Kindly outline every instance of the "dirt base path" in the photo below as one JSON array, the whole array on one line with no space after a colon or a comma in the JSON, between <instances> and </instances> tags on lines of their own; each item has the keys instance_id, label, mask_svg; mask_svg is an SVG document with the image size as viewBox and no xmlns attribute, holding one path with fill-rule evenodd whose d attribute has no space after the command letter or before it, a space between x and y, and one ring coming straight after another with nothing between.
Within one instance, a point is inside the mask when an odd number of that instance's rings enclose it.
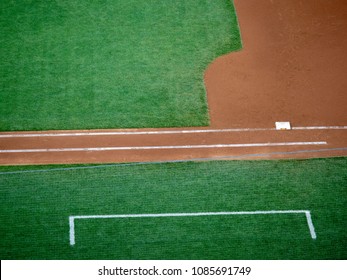
<instances>
[{"instance_id":1,"label":"dirt base path","mask_svg":"<svg viewBox=\"0 0 347 280\"><path fill-rule=\"evenodd\" d=\"M0 165L25 164L77 163L128 162L139 161L160 161L218 157L228 159L291 158L325 157L332 156L347 156L347 81L345 77L347 72L347 2L343 0L324 1L320 0L235 0L243 41L243 50L219 58L208 67L205 76L211 119L211 127L199 128L152 130L65 131L22 133L0 133ZM290 121L295 129L288 131L274 131L275 121Z\"/></svg>"}]
</instances>

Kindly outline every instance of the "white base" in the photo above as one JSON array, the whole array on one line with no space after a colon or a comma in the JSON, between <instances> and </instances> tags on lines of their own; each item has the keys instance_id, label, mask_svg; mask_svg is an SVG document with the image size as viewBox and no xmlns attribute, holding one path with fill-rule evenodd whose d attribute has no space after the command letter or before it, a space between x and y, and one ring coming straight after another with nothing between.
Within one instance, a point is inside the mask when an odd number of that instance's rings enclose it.
<instances>
[{"instance_id":1,"label":"white base","mask_svg":"<svg viewBox=\"0 0 347 280\"><path fill-rule=\"evenodd\" d=\"M275 123L276 127L276 130L291 130L291 126L290 122L277 122Z\"/></svg>"}]
</instances>

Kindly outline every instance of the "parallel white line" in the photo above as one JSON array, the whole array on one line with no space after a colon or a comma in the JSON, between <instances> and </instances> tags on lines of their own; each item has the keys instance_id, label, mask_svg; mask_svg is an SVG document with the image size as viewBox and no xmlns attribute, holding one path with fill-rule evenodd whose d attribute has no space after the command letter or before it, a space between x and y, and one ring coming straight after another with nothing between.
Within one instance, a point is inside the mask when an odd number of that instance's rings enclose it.
<instances>
[{"instance_id":1,"label":"parallel white line","mask_svg":"<svg viewBox=\"0 0 347 280\"><path fill-rule=\"evenodd\" d=\"M268 211L249 211L227 212L207 212L185 213L170 213L148 214L129 214L107 215L78 215L68 217L71 219L98 219L121 218L144 218L149 217L147 218L164 217L178 217L201 216L211 216L234 215L249 215L280 214L286 214L301 213L305 214L310 212L307 210L270 210Z\"/></svg>"},{"instance_id":2,"label":"parallel white line","mask_svg":"<svg viewBox=\"0 0 347 280\"><path fill-rule=\"evenodd\" d=\"M89 152L112 151L139 150L149 150L172 149L194 149L217 148L233 148L256 147L262 147L285 146L292 146L315 145L326 145L328 142L295 142L273 143L261 143L239 144L226 144L204 145L189 145L167 146L145 146L123 147L103 147L81 148L59 148L37 149L22 149L4 150L0 150L0 153L34 153L57 152Z\"/></svg>"},{"instance_id":3,"label":"parallel white line","mask_svg":"<svg viewBox=\"0 0 347 280\"><path fill-rule=\"evenodd\" d=\"M216 129L184 130L161 130L155 131L127 131L91 132L62 132L53 133L14 133L10 134L6 133L2 134L0 132L0 138L10 138L49 137L66 137L89 136L105 136L128 135L152 135L175 134L184 134L207 133L217 133L240 132L245 132L268 131L275 131L275 128L236 128L234 129ZM347 126L313 126L309 127L292 127L292 130L343 130L347 129Z\"/></svg>"},{"instance_id":4,"label":"parallel white line","mask_svg":"<svg viewBox=\"0 0 347 280\"><path fill-rule=\"evenodd\" d=\"M347 126L311 126L307 127L292 127L292 130L343 130L347 129Z\"/></svg>"},{"instance_id":5,"label":"parallel white line","mask_svg":"<svg viewBox=\"0 0 347 280\"><path fill-rule=\"evenodd\" d=\"M48 133L24 133L4 134L0 134L0 138L5 138L38 137L63 137L86 136L96 136L131 135L151 135L174 134L183 134L206 133L215 133L238 132L263 131L267 131L276 130L273 128L240 128L238 129L211 129L189 130L169 130L147 131L124 131L92 132L80 132Z\"/></svg>"}]
</instances>

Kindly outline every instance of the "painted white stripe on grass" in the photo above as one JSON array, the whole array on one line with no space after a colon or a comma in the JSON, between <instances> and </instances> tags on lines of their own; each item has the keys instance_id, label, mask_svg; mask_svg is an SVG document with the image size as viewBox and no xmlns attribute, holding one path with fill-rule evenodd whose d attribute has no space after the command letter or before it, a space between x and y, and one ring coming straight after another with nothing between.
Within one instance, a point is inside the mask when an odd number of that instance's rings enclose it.
<instances>
[{"instance_id":1,"label":"painted white stripe on grass","mask_svg":"<svg viewBox=\"0 0 347 280\"><path fill-rule=\"evenodd\" d=\"M104 147L82 148L59 148L37 149L24 149L4 150L0 150L0 153L35 153L58 152L89 152L112 151L151 150L172 149L195 149L218 148L234 148L257 147L262 147L285 146L292 146L315 145L325 145L328 143L323 141L324 142L295 142L273 143L261 143L239 144L226 144L204 145L188 145L166 146L144 146L122 147Z\"/></svg>"},{"instance_id":2,"label":"painted white stripe on grass","mask_svg":"<svg viewBox=\"0 0 347 280\"><path fill-rule=\"evenodd\" d=\"M217 133L240 132L245 132L268 131L275 131L275 128L236 128L232 129L202 129L198 130L194 129L190 130L169 130L147 131L125 131L93 132L67 132L59 133L61 132L53 133L26 133L0 134L0 138L10 138L33 137L67 137L90 136L106 136L129 135L152 135L175 134L184 134L207 133ZM347 129L347 126L312 126L308 127L292 127L292 130L342 130Z\"/></svg>"},{"instance_id":3,"label":"painted white stripe on grass","mask_svg":"<svg viewBox=\"0 0 347 280\"><path fill-rule=\"evenodd\" d=\"M307 221L311 235L312 239L316 239L316 237L315 228L314 228L311 216L310 211L306 211L305 213L306 215Z\"/></svg>"},{"instance_id":4,"label":"painted white stripe on grass","mask_svg":"<svg viewBox=\"0 0 347 280\"><path fill-rule=\"evenodd\" d=\"M74 220L75 218L70 216L69 218L69 222L70 232L69 230L70 238L69 236L70 240L70 245L74 245L75 243L75 231Z\"/></svg>"},{"instance_id":5,"label":"painted white stripe on grass","mask_svg":"<svg viewBox=\"0 0 347 280\"><path fill-rule=\"evenodd\" d=\"M71 246L75 245L75 229L74 220L79 219L107 219L116 218L120 219L129 218L148 218L171 217L182 217L213 216L236 215L259 215L282 214L305 214L309 228L312 240L317 238L312 221L310 211L306 210L271 210L269 211L249 211L227 212L207 212L185 213L172 213L150 214L130 214L108 215L84 215L70 216L69 218L70 232L69 230L70 242Z\"/></svg>"}]
</instances>

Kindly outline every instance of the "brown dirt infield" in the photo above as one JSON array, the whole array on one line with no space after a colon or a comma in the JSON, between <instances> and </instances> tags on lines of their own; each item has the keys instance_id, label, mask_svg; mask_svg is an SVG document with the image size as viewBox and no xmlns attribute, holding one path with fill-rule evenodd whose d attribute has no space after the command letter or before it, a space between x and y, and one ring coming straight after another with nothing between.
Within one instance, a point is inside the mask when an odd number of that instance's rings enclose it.
<instances>
[{"instance_id":1,"label":"brown dirt infield","mask_svg":"<svg viewBox=\"0 0 347 280\"><path fill-rule=\"evenodd\" d=\"M242 35L243 50L216 59L208 68L205 74L205 79L211 118L211 126L207 128L188 128L186 129L265 128L273 129L275 121L290 121L294 127L331 126L347 126L347 99L346 95L347 81L345 77L347 72L347 2L343 0L324 1L320 0L261 0L235 0ZM347 128L342 129L325 129L278 131L271 130L257 131L140 135L123 135L43 137L1 137L9 133L0 134L0 150L17 149L36 149L90 147L192 145L235 144L326 141L326 145L263 147L215 148L203 149L173 149L118 151L19 153L0 153L0 165L27 164L88 163L151 161L182 160L196 158L229 157L233 159L256 159L326 157L347 155ZM161 131L163 130L125 130L128 131Z\"/></svg>"}]
</instances>

